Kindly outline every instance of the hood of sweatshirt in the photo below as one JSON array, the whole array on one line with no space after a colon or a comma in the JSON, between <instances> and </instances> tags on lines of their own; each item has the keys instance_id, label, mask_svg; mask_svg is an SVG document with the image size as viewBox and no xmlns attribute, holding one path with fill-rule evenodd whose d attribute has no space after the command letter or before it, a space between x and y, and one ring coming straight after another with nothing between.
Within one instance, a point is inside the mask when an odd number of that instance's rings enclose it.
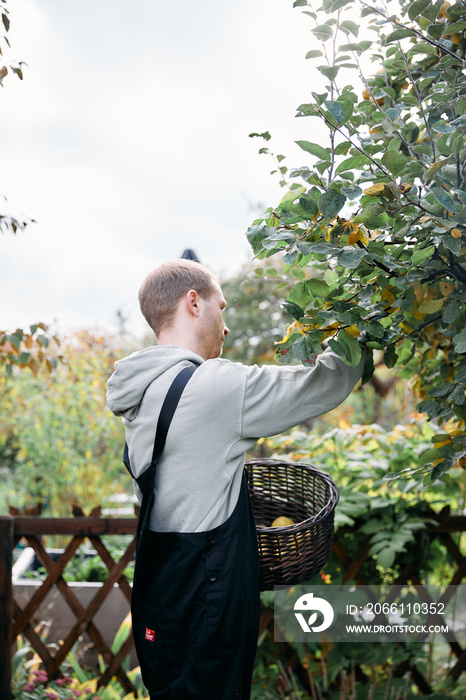
<instances>
[{"instance_id":1,"label":"hood of sweatshirt","mask_svg":"<svg viewBox=\"0 0 466 700\"><path fill-rule=\"evenodd\" d=\"M149 347L131 354L115 363L115 370L107 382L107 405L116 416L123 416L128 420L133 420L137 415L140 403L149 384L176 365L189 362L199 365L204 362L203 358L188 349L172 345L162 345Z\"/></svg>"}]
</instances>

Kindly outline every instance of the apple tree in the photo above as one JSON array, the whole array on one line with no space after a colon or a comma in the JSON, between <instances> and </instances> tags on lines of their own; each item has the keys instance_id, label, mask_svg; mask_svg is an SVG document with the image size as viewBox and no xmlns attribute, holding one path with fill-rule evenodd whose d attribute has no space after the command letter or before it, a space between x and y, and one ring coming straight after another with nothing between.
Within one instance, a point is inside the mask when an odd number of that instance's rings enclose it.
<instances>
[{"instance_id":1,"label":"apple tree","mask_svg":"<svg viewBox=\"0 0 466 700\"><path fill-rule=\"evenodd\" d=\"M285 196L250 227L247 236L257 258L264 259L281 252L287 268L297 278L283 306L293 320L275 353L279 362L309 362L325 340L346 363L354 366L361 358L360 334L364 332L367 345L382 354L386 365L406 378L419 403L417 409L438 427L432 445L409 475L427 480L440 478L453 465L466 466L466 143L466 1L449 3L442 0L365 0L324 0L317 10L315 1L295 0L311 30L312 44L306 58L316 62L315 69L326 79L324 92L308 91L307 100L297 108L297 117L308 121L308 140L296 141L303 153L303 163L289 169L282 154L275 159ZM313 140L316 119L325 127L326 142ZM269 133L255 135L265 139L268 152Z\"/></svg>"}]
</instances>

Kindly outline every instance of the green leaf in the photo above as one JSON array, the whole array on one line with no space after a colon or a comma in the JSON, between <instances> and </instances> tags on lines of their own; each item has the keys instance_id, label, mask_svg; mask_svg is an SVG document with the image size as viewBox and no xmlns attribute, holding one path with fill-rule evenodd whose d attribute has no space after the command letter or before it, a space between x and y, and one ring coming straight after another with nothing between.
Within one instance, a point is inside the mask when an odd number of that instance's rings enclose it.
<instances>
[{"instance_id":1,"label":"green leaf","mask_svg":"<svg viewBox=\"0 0 466 700\"><path fill-rule=\"evenodd\" d=\"M293 356L301 362L302 364L310 366L314 365L315 361L315 355L320 353L322 350L320 342L312 341L309 336L305 336L297 340L293 345Z\"/></svg>"},{"instance_id":2,"label":"green leaf","mask_svg":"<svg viewBox=\"0 0 466 700\"><path fill-rule=\"evenodd\" d=\"M466 21L457 21L459 22L455 22L450 25L445 24L445 30L448 34L449 35L462 32L466 27Z\"/></svg>"},{"instance_id":3,"label":"green leaf","mask_svg":"<svg viewBox=\"0 0 466 700\"><path fill-rule=\"evenodd\" d=\"M351 0L332 0L329 11L333 13L345 6L351 2Z\"/></svg>"},{"instance_id":4,"label":"green leaf","mask_svg":"<svg viewBox=\"0 0 466 700\"><path fill-rule=\"evenodd\" d=\"M331 27L326 24L320 25L311 30L316 37L320 41L324 42L333 36L333 31Z\"/></svg>"},{"instance_id":5,"label":"green leaf","mask_svg":"<svg viewBox=\"0 0 466 700\"><path fill-rule=\"evenodd\" d=\"M48 347L50 342L48 337L42 334L40 335L38 335L37 339L40 345L41 345L44 347Z\"/></svg>"},{"instance_id":6,"label":"green leaf","mask_svg":"<svg viewBox=\"0 0 466 700\"><path fill-rule=\"evenodd\" d=\"M408 55L411 57L419 53L424 54L433 55L437 55L437 48L431 44L426 42L420 42L416 43L414 47L408 51Z\"/></svg>"},{"instance_id":7,"label":"green leaf","mask_svg":"<svg viewBox=\"0 0 466 700\"><path fill-rule=\"evenodd\" d=\"M338 255L340 250L338 247L326 242L322 241L311 246L311 251L313 254L317 254L321 255L330 256Z\"/></svg>"},{"instance_id":8,"label":"green leaf","mask_svg":"<svg viewBox=\"0 0 466 700\"><path fill-rule=\"evenodd\" d=\"M340 191L343 194L350 200L353 200L362 195L362 190L360 187L356 186L343 186Z\"/></svg>"},{"instance_id":9,"label":"green leaf","mask_svg":"<svg viewBox=\"0 0 466 700\"><path fill-rule=\"evenodd\" d=\"M287 301L283 301L282 307L287 314L288 314L293 318L298 321L305 315L305 311L298 305L293 302Z\"/></svg>"},{"instance_id":10,"label":"green leaf","mask_svg":"<svg viewBox=\"0 0 466 700\"><path fill-rule=\"evenodd\" d=\"M256 137L261 138L267 141L268 141L272 138L269 132L267 130L266 132L260 133L253 133L249 134L250 139L251 138L255 138Z\"/></svg>"},{"instance_id":11,"label":"green leaf","mask_svg":"<svg viewBox=\"0 0 466 700\"><path fill-rule=\"evenodd\" d=\"M459 255L461 251L461 239L455 238L449 234L446 234L442 239L444 246L455 255Z\"/></svg>"},{"instance_id":12,"label":"green leaf","mask_svg":"<svg viewBox=\"0 0 466 700\"><path fill-rule=\"evenodd\" d=\"M352 117L354 109L354 103L352 99L349 99L349 95L347 100L345 95L343 95L339 98L338 103L342 105L344 113L343 119L343 123L346 123Z\"/></svg>"},{"instance_id":13,"label":"green leaf","mask_svg":"<svg viewBox=\"0 0 466 700\"><path fill-rule=\"evenodd\" d=\"M420 93L434 81L434 76L428 76L419 82L418 87ZM416 133L419 134L419 128Z\"/></svg>"},{"instance_id":14,"label":"green leaf","mask_svg":"<svg viewBox=\"0 0 466 700\"><path fill-rule=\"evenodd\" d=\"M343 44L339 46L339 50L348 51L353 51L359 54L363 53L371 44L371 42L361 42L359 43L353 43Z\"/></svg>"},{"instance_id":15,"label":"green leaf","mask_svg":"<svg viewBox=\"0 0 466 700\"><path fill-rule=\"evenodd\" d=\"M440 449L430 448L423 452L420 457L421 464L428 464L436 460L441 454Z\"/></svg>"},{"instance_id":16,"label":"green leaf","mask_svg":"<svg viewBox=\"0 0 466 700\"><path fill-rule=\"evenodd\" d=\"M418 98L414 95L407 94L403 95L402 100L405 105L408 105L418 107L419 103Z\"/></svg>"},{"instance_id":17,"label":"green leaf","mask_svg":"<svg viewBox=\"0 0 466 700\"><path fill-rule=\"evenodd\" d=\"M455 351L459 354L466 353L466 330L463 330L462 332L453 337L453 342Z\"/></svg>"},{"instance_id":18,"label":"green leaf","mask_svg":"<svg viewBox=\"0 0 466 700\"><path fill-rule=\"evenodd\" d=\"M437 187L433 187L430 191L434 196L437 201L451 213L457 213L456 205L452 198L450 194L444 190Z\"/></svg>"},{"instance_id":19,"label":"green leaf","mask_svg":"<svg viewBox=\"0 0 466 700\"><path fill-rule=\"evenodd\" d=\"M438 24L432 24L427 27L427 31L430 36L437 40L439 40L444 30L446 25Z\"/></svg>"},{"instance_id":20,"label":"green leaf","mask_svg":"<svg viewBox=\"0 0 466 700\"><path fill-rule=\"evenodd\" d=\"M390 107L386 111L387 118L393 121L397 119L399 117L400 113L399 109Z\"/></svg>"},{"instance_id":21,"label":"green leaf","mask_svg":"<svg viewBox=\"0 0 466 700\"><path fill-rule=\"evenodd\" d=\"M396 364L398 357L395 346L393 345L388 345L384 353L384 362L387 368L393 368Z\"/></svg>"},{"instance_id":22,"label":"green leaf","mask_svg":"<svg viewBox=\"0 0 466 700\"><path fill-rule=\"evenodd\" d=\"M357 156L352 156L346 159L339 164L336 170L336 174L350 170L357 169L363 169L361 168L371 160L365 155L359 155ZM359 189L360 193L363 192Z\"/></svg>"},{"instance_id":23,"label":"green leaf","mask_svg":"<svg viewBox=\"0 0 466 700\"><path fill-rule=\"evenodd\" d=\"M362 349L357 339L347 335L346 331L344 329L338 333L338 341L344 345L348 349L345 355L345 359L350 366L354 366L358 365L361 359L362 355Z\"/></svg>"},{"instance_id":24,"label":"green leaf","mask_svg":"<svg viewBox=\"0 0 466 700\"><path fill-rule=\"evenodd\" d=\"M375 518L368 521L360 527L358 531L365 534L372 534L380 531L381 523L380 518Z\"/></svg>"},{"instance_id":25,"label":"green leaf","mask_svg":"<svg viewBox=\"0 0 466 700\"><path fill-rule=\"evenodd\" d=\"M431 0L414 0L414 2L410 3L408 11L408 15L411 20L415 19L425 11L427 7L431 4Z\"/></svg>"},{"instance_id":26,"label":"green leaf","mask_svg":"<svg viewBox=\"0 0 466 700\"><path fill-rule=\"evenodd\" d=\"M335 155L346 155L350 149L352 145L348 142L341 142L335 146Z\"/></svg>"},{"instance_id":27,"label":"green leaf","mask_svg":"<svg viewBox=\"0 0 466 700\"><path fill-rule=\"evenodd\" d=\"M313 296L318 297L325 299L330 291L330 288L326 281L314 278L306 281L307 287Z\"/></svg>"},{"instance_id":28,"label":"green leaf","mask_svg":"<svg viewBox=\"0 0 466 700\"><path fill-rule=\"evenodd\" d=\"M465 388L461 386L457 386L452 393L450 399L451 397L452 402L457 405L464 405L466 402L466 397Z\"/></svg>"},{"instance_id":29,"label":"green leaf","mask_svg":"<svg viewBox=\"0 0 466 700\"><path fill-rule=\"evenodd\" d=\"M460 368L455 372L455 382L461 383L464 386L466 386L466 366L464 366Z\"/></svg>"},{"instance_id":30,"label":"green leaf","mask_svg":"<svg viewBox=\"0 0 466 700\"><path fill-rule=\"evenodd\" d=\"M407 28L405 29L398 29L388 35L386 39L386 43L390 43L394 41L398 41L404 38L411 37L415 35L414 31Z\"/></svg>"},{"instance_id":31,"label":"green leaf","mask_svg":"<svg viewBox=\"0 0 466 700\"><path fill-rule=\"evenodd\" d=\"M365 221L365 227L370 230L382 228L386 226L389 221L389 217L385 212L379 215L369 219Z\"/></svg>"},{"instance_id":32,"label":"green leaf","mask_svg":"<svg viewBox=\"0 0 466 700\"><path fill-rule=\"evenodd\" d=\"M339 66L322 66L318 67L319 72L320 72L331 81L334 81L337 75L339 70Z\"/></svg>"},{"instance_id":33,"label":"green leaf","mask_svg":"<svg viewBox=\"0 0 466 700\"><path fill-rule=\"evenodd\" d=\"M415 265L420 265L428 259L434 254L435 250L435 246L431 245L423 249L419 249L415 250L411 258L412 263Z\"/></svg>"},{"instance_id":34,"label":"green leaf","mask_svg":"<svg viewBox=\"0 0 466 700\"><path fill-rule=\"evenodd\" d=\"M330 113L335 119L338 125L342 125L345 119L345 114L343 105L337 101L326 101L325 104Z\"/></svg>"},{"instance_id":35,"label":"green leaf","mask_svg":"<svg viewBox=\"0 0 466 700\"><path fill-rule=\"evenodd\" d=\"M345 30L346 30L351 33L355 36L357 37L359 32L359 25L352 21L348 20L345 20L341 22L340 27Z\"/></svg>"},{"instance_id":36,"label":"green leaf","mask_svg":"<svg viewBox=\"0 0 466 700\"><path fill-rule=\"evenodd\" d=\"M349 269L356 269L359 265L364 257L367 253L367 250L363 248L355 248L352 246L345 246L342 250L338 257L338 264Z\"/></svg>"},{"instance_id":37,"label":"green leaf","mask_svg":"<svg viewBox=\"0 0 466 700\"><path fill-rule=\"evenodd\" d=\"M377 216L385 211L385 205L381 202L372 200L367 203L363 208L358 215L354 217L353 221L357 224L363 223Z\"/></svg>"},{"instance_id":38,"label":"green leaf","mask_svg":"<svg viewBox=\"0 0 466 700\"><path fill-rule=\"evenodd\" d=\"M346 197L333 187L322 194L319 199L318 204L319 209L324 217L331 220L337 215L344 205L346 201Z\"/></svg>"},{"instance_id":39,"label":"green leaf","mask_svg":"<svg viewBox=\"0 0 466 700\"><path fill-rule=\"evenodd\" d=\"M322 56L322 51L318 50L311 50L306 54L305 58L308 59L314 58L317 57Z\"/></svg>"},{"instance_id":40,"label":"green leaf","mask_svg":"<svg viewBox=\"0 0 466 700\"><path fill-rule=\"evenodd\" d=\"M261 250L263 241L267 239L271 235L276 233L276 229L271 227L257 226L253 226L248 228L246 235L250 245L253 249L254 253L257 254Z\"/></svg>"},{"instance_id":41,"label":"green leaf","mask_svg":"<svg viewBox=\"0 0 466 700\"><path fill-rule=\"evenodd\" d=\"M291 302L304 309L306 309L308 305L312 300L312 296L308 288L306 281L301 281L292 288L288 297L288 301Z\"/></svg>"},{"instance_id":42,"label":"green leaf","mask_svg":"<svg viewBox=\"0 0 466 700\"><path fill-rule=\"evenodd\" d=\"M299 257L300 253L298 250L294 249L294 250L288 252L284 254L283 259L284 264L287 265L293 265Z\"/></svg>"},{"instance_id":43,"label":"green leaf","mask_svg":"<svg viewBox=\"0 0 466 700\"><path fill-rule=\"evenodd\" d=\"M366 324L365 329L369 334L371 336L378 338L383 338L385 331L384 327L376 321L370 321Z\"/></svg>"},{"instance_id":44,"label":"green leaf","mask_svg":"<svg viewBox=\"0 0 466 700\"><path fill-rule=\"evenodd\" d=\"M436 173L441 170L444 166L450 162L451 156L447 158L440 160L434 163L425 173L424 178L426 183L433 178Z\"/></svg>"},{"instance_id":45,"label":"green leaf","mask_svg":"<svg viewBox=\"0 0 466 700\"><path fill-rule=\"evenodd\" d=\"M410 172L413 176L418 177L422 176L424 173L424 169L421 162L417 161L410 161L409 166Z\"/></svg>"},{"instance_id":46,"label":"green leaf","mask_svg":"<svg viewBox=\"0 0 466 700\"><path fill-rule=\"evenodd\" d=\"M368 40L366 40L359 42L360 53L366 50L372 46L372 41Z\"/></svg>"},{"instance_id":47,"label":"green leaf","mask_svg":"<svg viewBox=\"0 0 466 700\"><path fill-rule=\"evenodd\" d=\"M382 568L386 569L390 569L393 565L395 561L396 555L396 551L388 546L377 554L377 559L378 563Z\"/></svg>"},{"instance_id":48,"label":"green leaf","mask_svg":"<svg viewBox=\"0 0 466 700\"><path fill-rule=\"evenodd\" d=\"M461 306L456 300L450 300L444 308L442 314L442 320L448 325L454 322L458 317L462 311Z\"/></svg>"},{"instance_id":49,"label":"green leaf","mask_svg":"<svg viewBox=\"0 0 466 700\"><path fill-rule=\"evenodd\" d=\"M442 410L442 406L439 402L430 400L426 400L421 402L417 407L417 411L421 413L426 413L431 418L435 417Z\"/></svg>"},{"instance_id":50,"label":"green leaf","mask_svg":"<svg viewBox=\"0 0 466 700\"><path fill-rule=\"evenodd\" d=\"M440 121L433 124L432 128L435 132L443 134L454 133L455 131L455 127L450 124L447 123L443 120Z\"/></svg>"},{"instance_id":51,"label":"green leaf","mask_svg":"<svg viewBox=\"0 0 466 700\"><path fill-rule=\"evenodd\" d=\"M457 114L460 115L464 115L466 112L466 96L462 96L457 99L455 105L455 109Z\"/></svg>"},{"instance_id":52,"label":"green leaf","mask_svg":"<svg viewBox=\"0 0 466 700\"><path fill-rule=\"evenodd\" d=\"M405 157L400 151L394 150L387 150L384 154L381 160L383 164L394 176L398 176L403 171L407 161Z\"/></svg>"},{"instance_id":53,"label":"green leaf","mask_svg":"<svg viewBox=\"0 0 466 700\"><path fill-rule=\"evenodd\" d=\"M438 13L438 9L435 5L435 2L431 2L429 6L422 12L423 17L427 19L428 21L432 23L436 21Z\"/></svg>"},{"instance_id":54,"label":"green leaf","mask_svg":"<svg viewBox=\"0 0 466 700\"><path fill-rule=\"evenodd\" d=\"M23 73L21 69L17 67L11 66L11 68L14 74L16 74L22 81L23 79Z\"/></svg>"},{"instance_id":55,"label":"green leaf","mask_svg":"<svg viewBox=\"0 0 466 700\"><path fill-rule=\"evenodd\" d=\"M15 333L8 336L8 341L18 350L20 349L20 345L23 337L23 332L19 330L18 329Z\"/></svg>"},{"instance_id":56,"label":"green leaf","mask_svg":"<svg viewBox=\"0 0 466 700\"><path fill-rule=\"evenodd\" d=\"M375 370L375 366L374 362L373 353L370 353L366 359L365 363L362 378L361 376L361 381L363 385L370 381L373 375Z\"/></svg>"},{"instance_id":57,"label":"green leaf","mask_svg":"<svg viewBox=\"0 0 466 700\"><path fill-rule=\"evenodd\" d=\"M333 338L328 341L329 347L340 357L343 359L346 359L347 354L349 351L346 345L338 340Z\"/></svg>"},{"instance_id":58,"label":"green leaf","mask_svg":"<svg viewBox=\"0 0 466 700\"><path fill-rule=\"evenodd\" d=\"M330 149L323 148L323 147L317 144L303 140L299 140L301 141L296 141L297 145L303 150L317 157L322 160L330 160L331 156Z\"/></svg>"},{"instance_id":59,"label":"green leaf","mask_svg":"<svg viewBox=\"0 0 466 700\"><path fill-rule=\"evenodd\" d=\"M312 217L318 214L318 205L312 197L307 194L303 193L299 199L299 203L306 213L310 214Z\"/></svg>"},{"instance_id":60,"label":"green leaf","mask_svg":"<svg viewBox=\"0 0 466 700\"><path fill-rule=\"evenodd\" d=\"M445 396L451 393L454 387L452 383L448 382L441 385L433 389L428 392L429 395L435 398Z\"/></svg>"},{"instance_id":61,"label":"green leaf","mask_svg":"<svg viewBox=\"0 0 466 700\"><path fill-rule=\"evenodd\" d=\"M452 148L450 140L450 134L444 133L438 138L437 143L437 148L440 153L445 156L452 156Z\"/></svg>"}]
</instances>

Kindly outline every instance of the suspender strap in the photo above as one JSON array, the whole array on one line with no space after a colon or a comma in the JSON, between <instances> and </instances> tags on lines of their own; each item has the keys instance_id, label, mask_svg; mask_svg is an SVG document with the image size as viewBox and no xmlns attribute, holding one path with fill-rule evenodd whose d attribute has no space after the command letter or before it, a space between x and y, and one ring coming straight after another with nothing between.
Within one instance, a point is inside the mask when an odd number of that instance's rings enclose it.
<instances>
[{"instance_id":1,"label":"suspender strap","mask_svg":"<svg viewBox=\"0 0 466 700\"><path fill-rule=\"evenodd\" d=\"M138 522L137 533L137 549L139 543L140 535L148 521L154 498L154 487L156 467L160 459L164 448L169 427L175 411L184 389L186 385L196 368L194 364L182 370L175 378L168 391L162 406L158 420L151 464L136 480L142 492L143 498ZM127 446L125 446L125 454L127 457Z\"/></svg>"},{"instance_id":2,"label":"suspender strap","mask_svg":"<svg viewBox=\"0 0 466 700\"><path fill-rule=\"evenodd\" d=\"M186 385L196 368L195 364L183 369L175 378L166 396L159 416L151 464L154 471L164 449L168 430L175 411L184 389Z\"/></svg>"}]
</instances>

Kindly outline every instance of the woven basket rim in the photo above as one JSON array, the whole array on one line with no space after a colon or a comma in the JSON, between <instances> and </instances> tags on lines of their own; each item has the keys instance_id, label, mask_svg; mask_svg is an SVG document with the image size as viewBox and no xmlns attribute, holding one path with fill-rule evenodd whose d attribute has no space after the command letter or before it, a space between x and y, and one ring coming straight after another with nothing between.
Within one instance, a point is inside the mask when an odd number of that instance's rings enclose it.
<instances>
[{"instance_id":1,"label":"woven basket rim","mask_svg":"<svg viewBox=\"0 0 466 700\"><path fill-rule=\"evenodd\" d=\"M273 532L275 535L298 532L318 525L328 518L333 512L339 500L339 493L337 485L331 476L314 465L299 461L289 461L281 459L269 458L256 458L245 461L245 467L257 465L269 466L272 465L284 465L288 467L297 467L310 472L326 483L329 488L329 498L327 502L319 512L309 518L298 522L291 525L274 527L257 526L257 533Z\"/></svg>"}]
</instances>

